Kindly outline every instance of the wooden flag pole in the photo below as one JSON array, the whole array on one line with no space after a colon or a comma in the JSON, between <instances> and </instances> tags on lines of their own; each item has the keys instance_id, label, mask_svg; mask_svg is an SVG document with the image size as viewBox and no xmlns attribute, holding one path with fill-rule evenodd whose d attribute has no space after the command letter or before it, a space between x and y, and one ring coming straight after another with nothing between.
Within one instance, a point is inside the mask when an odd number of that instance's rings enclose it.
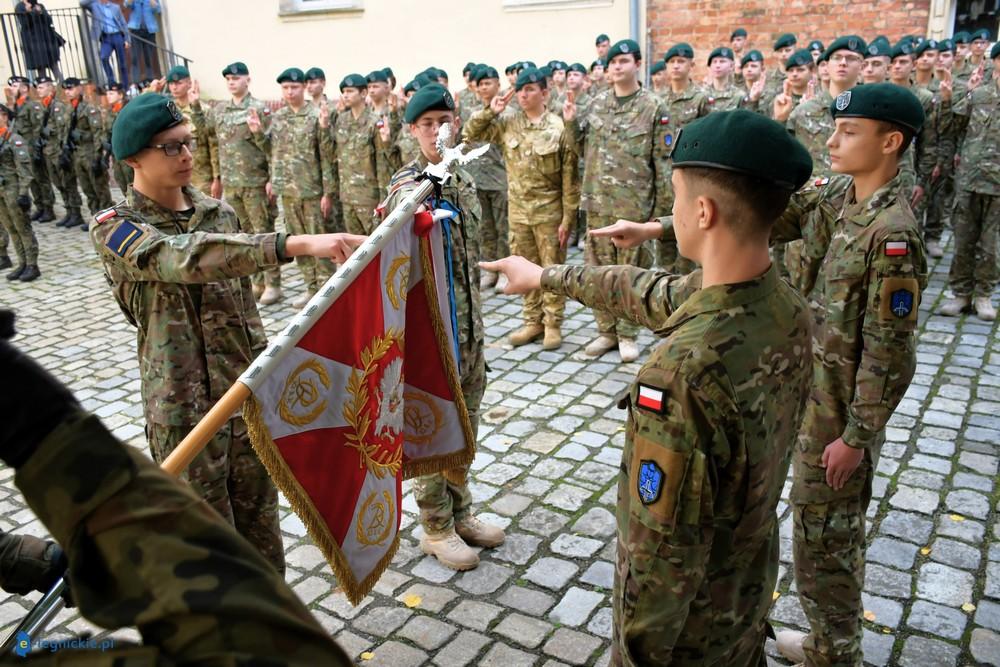
<instances>
[{"instance_id":1,"label":"wooden flag pole","mask_svg":"<svg viewBox=\"0 0 1000 667\"><path fill-rule=\"evenodd\" d=\"M240 408L251 393L250 388L238 380L220 399L178 445L162 463L161 468L167 473L176 477L180 476L211 439Z\"/></svg>"}]
</instances>

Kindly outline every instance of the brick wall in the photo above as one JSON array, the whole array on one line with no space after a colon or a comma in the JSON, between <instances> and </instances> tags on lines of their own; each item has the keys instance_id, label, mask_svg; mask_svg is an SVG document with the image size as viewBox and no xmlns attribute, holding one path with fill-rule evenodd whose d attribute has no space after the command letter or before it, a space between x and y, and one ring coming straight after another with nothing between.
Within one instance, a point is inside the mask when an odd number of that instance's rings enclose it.
<instances>
[{"instance_id":1,"label":"brick wall","mask_svg":"<svg viewBox=\"0 0 1000 667\"><path fill-rule=\"evenodd\" d=\"M647 0L647 20L655 58L659 59L670 46L679 41L687 41L694 47L699 72L704 73L707 54L716 46L729 44L729 35L737 26L748 30L750 47L759 49L765 56L768 66L772 66L773 43L777 36L785 32L795 32L803 49L811 39L820 39L825 45L838 35L857 34L868 40L879 34L886 34L892 41L905 34L924 34L927 30L931 0L874 0L865 2L843 0Z\"/></svg>"}]
</instances>

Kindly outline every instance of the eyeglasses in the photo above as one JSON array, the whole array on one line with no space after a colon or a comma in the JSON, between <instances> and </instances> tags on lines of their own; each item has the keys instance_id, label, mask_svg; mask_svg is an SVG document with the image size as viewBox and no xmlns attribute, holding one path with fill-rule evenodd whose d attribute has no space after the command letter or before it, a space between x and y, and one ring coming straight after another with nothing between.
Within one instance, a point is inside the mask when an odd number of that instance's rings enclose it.
<instances>
[{"instance_id":1,"label":"eyeglasses","mask_svg":"<svg viewBox=\"0 0 1000 667\"><path fill-rule=\"evenodd\" d=\"M840 63L855 64L861 62L862 58L859 56L851 54L835 54L830 56L829 60L834 63Z\"/></svg>"},{"instance_id":2,"label":"eyeglasses","mask_svg":"<svg viewBox=\"0 0 1000 667\"><path fill-rule=\"evenodd\" d=\"M450 121L439 122L435 120L426 119L415 124L418 130L426 134L436 133L438 129L444 125L449 123Z\"/></svg>"},{"instance_id":3,"label":"eyeglasses","mask_svg":"<svg viewBox=\"0 0 1000 667\"><path fill-rule=\"evenodd\" d=\"M149 145L148 148L154 148L163 150L164 154L169 157L174 157L180 155L182 148L186 148L191 154L196 150L197 144L196 139L190 138L183 141Z\"/></svg>"}]
</instances>

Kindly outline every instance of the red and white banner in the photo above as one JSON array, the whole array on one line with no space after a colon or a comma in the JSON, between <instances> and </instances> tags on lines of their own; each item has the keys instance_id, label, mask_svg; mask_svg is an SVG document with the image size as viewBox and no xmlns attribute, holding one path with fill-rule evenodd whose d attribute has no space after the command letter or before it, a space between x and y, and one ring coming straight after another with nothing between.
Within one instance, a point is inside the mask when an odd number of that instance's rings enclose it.
<instances>
[{"instance_id":1,"label":"red and white banner","mask_svg":"<svg viewBox=\"0 0 1000 667\"><path fill-rule=\"evenodd\" d=\"M306 525L318 547L324 552L349 600L355 605L371 590L392 559L398 545L402 479L468 464L475 452L472 431L460 387L450 312L441 229L426 212L407 222L359 274L248 399L244 412L254 446L268 471Z\"/></svg>"}]
</instances>

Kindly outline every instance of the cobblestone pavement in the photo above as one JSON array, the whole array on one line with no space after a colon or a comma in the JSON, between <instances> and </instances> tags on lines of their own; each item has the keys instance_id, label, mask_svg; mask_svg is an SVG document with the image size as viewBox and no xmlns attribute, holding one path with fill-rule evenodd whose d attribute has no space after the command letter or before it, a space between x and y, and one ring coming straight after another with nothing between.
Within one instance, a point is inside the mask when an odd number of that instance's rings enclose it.
<instances>
[{"instance_id":1,"label":"cobblestone pavement","mask_svg":"<svg viewBox=\"0 0 1000 667\"><path fill-rule=\"evenodd\" d=\"M335 579L300 521L283 503L282 518L290 585L349 654L364 665L501 665L605 665L609 661L615 486L623 439L623 412L614 406L640 365L620 363L616 352L597 362L580 354L595 329L590 311L568 304L562 350L544 353L537 344L514 350L503 345L504 336L519 323L520 300L492 294L485 303L490 373L472 489L480 516L506 527L508 538L500 549L484 551L479 569L459 574L420 554L412 493L406 497L401 549L371 596L353 609L335 589ZM958 320L926 315L942 293L950 256L937 262L922 308L918 371L914 383L890 423L870 509L864 649L869 664L920 667L1000 663L1000 523L996 480L1000 461L1000 349L995 328L971 317ZM31 284L0 283L0 301L19 310L18 344L70 385L78 397L124 440L145 450L134 334L115 305L84 232L57 228L38 224L43 278ZM805 621L791 582L790 507L780 504L782 542L781 578L772 615L776 623L801 627ZM0 528L40 535L45 532L12 485L12 470L0 470ZM0 597L0 626L9 630L26 612L35 597ZM70 611L64 611L51 628L57 638L84 631L101 632ZM269 332L276 333L293 313L289 299L262 311ZM286 293L295 296L303 289L296 268L285 268ZM133 629L112 636L137 640ZM654 339L645 333L639 341L648 346Z\"/></svg>"}]
</instances>

